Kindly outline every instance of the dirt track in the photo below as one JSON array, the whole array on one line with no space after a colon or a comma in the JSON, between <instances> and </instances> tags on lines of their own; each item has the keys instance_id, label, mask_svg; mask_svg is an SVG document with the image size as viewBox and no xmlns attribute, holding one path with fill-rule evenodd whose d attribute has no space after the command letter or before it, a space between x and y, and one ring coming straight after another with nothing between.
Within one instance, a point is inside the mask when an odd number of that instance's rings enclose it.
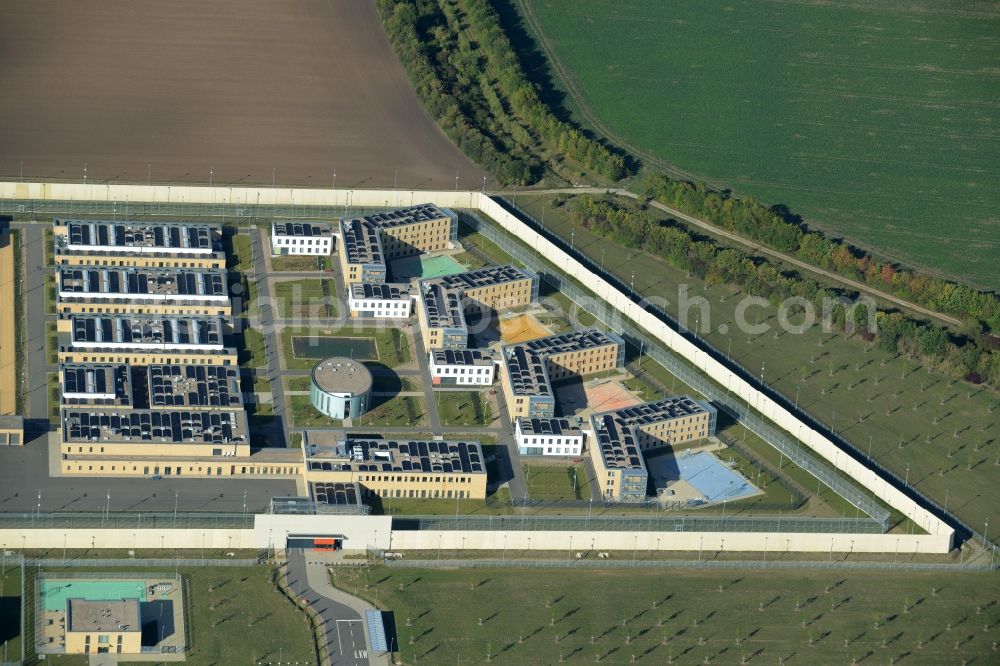
<instances>
[{"instance_id":1,"label":"dirt track","mask_svg":"<svg viewBox=\"0 0 1000 666\"><path fill-rule=\"evenodd\" d=\"M335 169L338 187L392 186L397 168L399 187L454 187L456 169L461 173L460 188L482 186L482 173L437 128L420 104L383 33L371 0L229 0L166 2L107 0L97 3L75 3L40 0L8 0L0 5L0 79L3 83L3 102L0 106L0 177L19 177L22 161L24 178L55 177L81 179L86 161L88 182L114 178L145 182L150 163L153 182L209 181L212 166L214 183L271 183L274 168L278 185L329 186Z\"/></svg>"}]
</instances>

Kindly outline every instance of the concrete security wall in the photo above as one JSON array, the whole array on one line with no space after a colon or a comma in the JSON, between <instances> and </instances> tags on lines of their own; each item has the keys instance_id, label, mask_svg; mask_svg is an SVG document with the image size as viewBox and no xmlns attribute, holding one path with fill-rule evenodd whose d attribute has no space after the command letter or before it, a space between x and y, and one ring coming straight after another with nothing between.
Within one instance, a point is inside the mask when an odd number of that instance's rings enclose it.
<instances>
[{"instance_id":1,"label":"concrete security wall","mask_svg":"<svg viewBox=\"0 0 1000 666\"><path fill-rule=\"evenodd\" d=\"M569 553L592 551L693 551L790 552L847 552L870 553L897 551L902 554L925 553L939 553L943 542L941 538L924 535L840 534L800 533L690 532L633 532L581 531L563 532L541 531L443 531L397 531L392 533L391 550L404 553L408 550L521 550L565 551Z\"/></svg>"},{"instance_id":2,"label":"concrete security wall","mask_svg":"<svg viewBox=\"0 0 1000 666\"><path fill-rule=\"evenodd\" d=\"M582 264L482 193L469 191L349 190L235 187L162 186L56 183L0 183L0 198L131 201L282 205L406 206L423 202L432 202L440 206L479 209L529 246L534 248L618 311L752 406L756 410L809 447L838 469L927 531L918 547L921 552L947 552L951 548L954 532L952 528L881 478L873 471L841 451L835 444L686 339L667 324L631 301L624 293L586 268ZM875 550L892 551L901 537L893 535L855 535L855 547L860 542L883 545ZM788 535L805 546L806 534ZM906 536L916 547L917 537ZM821 542L830 537L813 535ZM762 550L764 535L759 535Z\"/></svg>"},{"instance_id":3,"label":"concrete security wall","mask_svg":"<svg viewBox=\"0 0 1000 666\"><path fill-rule=\"evenodd\" d=\"M82 549L98 548L103 549L252 549L257 548L254 531L250 529L114 529L88 528L84 529L0 529L0 550L55 549L59 548Z\"/></svg>"},{"instance_id":4,"label":"concrete security wall","mask_svg":"<svg viewBox=\"0 0 1000 666\"><path fill-rule=\"evenodd\" d=\"M343 547L345 550L388 549L391 539L391 516L309 515L279 515L263 514L255 516L254 535L254 547L259 549L270 548L284 549L286 536L290 534L325 536L344 535Z\"/></svg>"}]
</instances>

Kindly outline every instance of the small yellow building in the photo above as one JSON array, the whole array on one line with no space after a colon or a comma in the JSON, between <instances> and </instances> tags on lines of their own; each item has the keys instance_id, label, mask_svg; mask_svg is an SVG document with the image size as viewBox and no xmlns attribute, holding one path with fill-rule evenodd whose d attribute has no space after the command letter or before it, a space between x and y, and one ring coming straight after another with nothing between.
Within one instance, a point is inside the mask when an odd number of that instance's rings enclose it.
<instances>
[{"instance_id":1,"label":"small yellow building","mask_svg":"<svg viewBox=\"0 0 1000 666\"><path fill-rule=\"evenodd\" d=\"M141 629L139 605L139 599L98 600L96 601L71 598L67 600L65 644L65 654L141 654Z\"/></svg>"}]
</instances>

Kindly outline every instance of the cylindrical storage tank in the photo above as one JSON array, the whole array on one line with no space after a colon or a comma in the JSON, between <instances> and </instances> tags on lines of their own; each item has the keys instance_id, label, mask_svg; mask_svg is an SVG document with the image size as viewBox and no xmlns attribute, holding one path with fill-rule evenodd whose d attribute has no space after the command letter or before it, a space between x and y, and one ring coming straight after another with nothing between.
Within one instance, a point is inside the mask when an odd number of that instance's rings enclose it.
<instances>
[{"instance_id":1,"label":"cylindrical storage tank","mask_svg":"<svg viewBox=\"0 0 1000 666\"><path fill-rule=\"evenodd\" d=\"M316 364L312 370L310 392L311 403L317 410L331 418L340 420L359 417L371 407L372 375L362 362L343 357L331 357Z\"/></svg>"}]
</instances>

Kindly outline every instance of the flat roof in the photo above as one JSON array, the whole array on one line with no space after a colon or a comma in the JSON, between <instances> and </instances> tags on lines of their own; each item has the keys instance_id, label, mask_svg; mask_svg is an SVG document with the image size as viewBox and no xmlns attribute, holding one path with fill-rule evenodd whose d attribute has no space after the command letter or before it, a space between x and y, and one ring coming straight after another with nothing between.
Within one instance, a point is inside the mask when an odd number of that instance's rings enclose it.
<instances>
[{"instance_id":1,"label":"flat roof","mask_svg":"<svg viewBox=\"0 0 1000 666\"><path fill-rule=\"evenodd\" d=\"M81 364L72 363L60 365L62 405L83 404L100 404L118 406L131 406L133 399L129 366L122 364Z\"/></svg>"},{"instance_id":2,"label":"flat roof","mask_svg":"<svg viewBox=\"0 0 1000 666\"><path fill-rule=\"evenodd\" d=\"M516 424L522 434L533 435L574 436L582 436L581 422L579 418L539 418L517 417Z\"/></svg>"},{"instance_id":3,"label":"flat roof","mask_svg":"<svg viewBox=\"0 0 1000 666\"><path fill-rule=\"evenodd\" d=\"M442 209L431 203L427 203L405 208L382 212L359 218L355 218L350 221L363 221L368 225L374 228L383 229L440 219L455 219L454 213Z\"/></svg>"},{"instance_id":4,"label":"flat roof","mask_svg":"<svg viewBox=\"0 0 1000 666\"><path fill-rule=\"evenodd\" d=\"M377 228L366 224L361 219L353 219L348 221L341 221L341 250L345 255L349 264L379 264L385 266L385 257L379 233Z\"/></svg>"},{"instance_id":5,"label":"flat roof","mask_svg":"<svg viewBox=\"0 0 1000 666\"><path fill-rule=\"evenodd\" d=\"M624 341L617 334L605 332L594 328L590 328L553 335L524 342L518 344L533 352L546 355L565 353L585 350L613 344L623 345Z\"/></svg>"},{"instance_id":6,"label":"flat roof","mask_svg":"<svg viewBox=\"0 0 1000 666\"><path fill-rule=\"evenodd\" d=\"M192 317L125 315L81 315L75 314L70 317L71 323L71 340L74 345L92 346L113 345L152 346L188 345L211 346L222 350L223 340L222 319L215 317Z\"/></svg>"},{"instance_id":7,"label":"flat roof","mask_svg":"<svg viewBox=\"0 0 1000 666\"><path fill-rule=\"evenodd\" d=\"M85 632L136 633L141 631L139 598L103 600L88 600L76 598L67 598L67 632Z\"/></svg>"},{"instance_id":8,"label":"flat roof","mask_svg":"<svg viewBox=\"0 0 1000 666\"><path fill-rule=\"evenodd\" d=\"M410 295L408 286L400 284L390 283L368 284L370 283L352 283L349 285L352 299L360 299L399 300L409 299Z\"/></svg>"},{"instance_id":9,"label":"flat roof","mask_svg":"<svg viewBox=\"0 0 1000 666\"><path fill-rule=\"evenodd\" d=\"M167 364L165 365L151 365L147 367L149 407L153 408L178 407L228 409L243 409L239 370L237 366Z\"/></svg>"},{"instance_id":10,"label":"flat roof","mask_svg":"<svg viewBox=\"0 0 1000 666\"><path fill-rule=\"evenodd\" d=\"M519 344L509 347L503 348L503 356L509 381L515 395L526 396L530 395L539 396L552 396L552 389L544 357Z\"/></svg>"},{"instance_id":11,"label":"flat roof","mask_svg":"<svg viewBox=\"0 0 1000 666\"><path fill-rule=\"evenodd\" d=\"M433 281L439 283L447 289L460 289L464 290L497 285L523 280L531 280L537 277L533 274L526 270L509 265L493 266L480 269L433 278Z\"/></svg>"},{"instance_id":12,"label":"flat roof","mask_svg":"<svg viewBox=\"0 0 1000 666\"><path fill-rule=\"evenodd\" d=\"M709 412L703 404L687 396L678 396L623 408L606 413L611 415L620 422L635 426L640 426Z\"/></svg>"},{"instance_id":13,"label":"flat roof","mask_svg":"<svg viewBox=\"0 0 1000 666\"><path fill-rule=\"evenodd\" d=\"M216 300L228 300L226 271L217 269L159 268L135 267L88 266L61 266L56 267L60 296L83 297L90 295L103 298L115 296L140 298L145 296L179 300L196 300L210 298Z\"/></svg>"},{"instance_id":14,"label":"flat roof","mask_svg":"<svg viewBox=\"0 0 1000 666\"><path fill-rule=\"evenodd\" d=\"M227 444L238 444L247 440L247 425L245 411L178 410L131 410L64 407L62 411L63 441L67 443L123 443L146 444L152 443Z\"/></svg>"},{"instance_id":15,"label":"flat roof","mask_svg":"<svg viewBox=\"0 0 1000 666\"><path fill-rule=\"evenodd\" d=\"M180 221L128 221L82 220L55 218L54 227L67 227L67 234L55 236L57 249L68 250L138 252L161 252L173 254L210 254L221 251L221 228L218 224L195 223Z\"/></svg>"},{"instance_id":16,"label":"flat roof","mask_svg":"<svg viewBox=\"0 0 1000 666\"><path fill-rule=\"evenodd\" d=\"M373 382L371 373L362 362L345 357L330 357L316 364L312 371L312 381L320 389L329 393L345 393L353 396L362 394L370 390Z\"/></svg>"},{"instance_id":17,"label":"flat roof","mask_svg":"<svg viewBox=\"0 0 1000 666\"><path fill-rule=\"evenodd\" d=\"M608 469L636 469L647 470L635 435L630 425L622 423L615 419L613 414L592 415L591 422L595 435L595 441L589 444L599 448L604 465Z\"/></svg>"},{"instance_id":18,"label":"flat roof","mask_svg":"<svg viewBox=\"0 0 1000 666\"><path fill-rule=\"evenodd\" d=\"M387 440L360 438L345 438L343 431L319 431L307 430L304 435L304 443L307 469L311 471L397 472L412 473L487 473L481 447L477 441L453 440Z\"/></svg>"},{"instance_id":19,"label":"flat roof","mask_svg":"<svg viewBox=\"0 0 1000 666\"><path fill-rule=\"evenodd\" d=\"M273 221L273 231L275 235L295 237L333 236L333 228L330 224L319 222L307 221L290 220L286 221Z\"/></svg>"},{"instance_id":20,"label":"flat roof","mask_svg":"<svg viewBox=\"0 0 1000 666\"><path fill-rule=\"evenodd\" d=\"M491 365L495 362L490 352L478 349L436 349L431 351L431 355L434 363L438 365L481 366L486 366Z\"/></svg>"},{"instance_id":21,"label":"flat roof","mask_svg":"<svg viewBox=\"0 0 1000 666\"><path fill-rule=\"evenodd\" d=\"M420 288L422 305L430 328L450 328L462 330L467 328L462 301L462 296L459 291L447 289L435 281L430 282L420 281Z\"/></svg>"},{"instance_id":22,"label":"flat roof","mask_svg":"<svg viewBox=\"0 0 1000 666\"><path fill-rule=\"evenodd\" d=\"M359 483L344 482L309 482L309 492L312 499L315 503L336 506L362 505Z\"/></svg>"}]
</instances>

